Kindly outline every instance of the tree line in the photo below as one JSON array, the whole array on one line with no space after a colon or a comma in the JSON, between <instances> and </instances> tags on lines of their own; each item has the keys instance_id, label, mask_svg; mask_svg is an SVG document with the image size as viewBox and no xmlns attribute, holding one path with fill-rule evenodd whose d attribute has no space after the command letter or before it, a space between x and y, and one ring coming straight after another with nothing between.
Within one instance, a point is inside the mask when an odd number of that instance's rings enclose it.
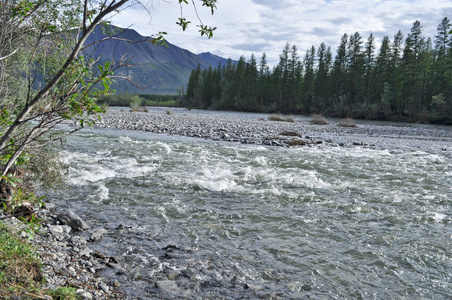
<instances>
[{"instance_id":1,"label":"tree line","mask_svg":"<svg viewBox=\"0 0 452 300\"><path fill-rule=\"evenodd\" d=\"M236 64L230 61L225 65L202 70L199 66L191 72L187 86L185 98L182 105L203 108L230 110L310 114L316 113L330 116L390 120L431 122L452 124L452 45L451 22L446 16L437 27L437 33L433 39L423 35L423 26L416 20L406 38L400 30L391 38L385 35L377 49L377 42L372 32L365 41L358 31L350 35L346 34L342 36L334 58L330 47L323 42L317 47L311 46L301 60L297 47L286 44L279 58L279 63L270 69L265 52L258 62L254 54L247 60L243 55Z\"/></svg>"}]
</instances>

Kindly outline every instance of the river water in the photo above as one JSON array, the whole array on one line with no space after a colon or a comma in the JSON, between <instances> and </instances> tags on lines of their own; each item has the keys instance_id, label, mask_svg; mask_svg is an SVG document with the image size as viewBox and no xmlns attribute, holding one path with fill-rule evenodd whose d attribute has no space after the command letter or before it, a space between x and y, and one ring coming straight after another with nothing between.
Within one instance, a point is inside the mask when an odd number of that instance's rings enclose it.
<instances>
[{"instance_id":1,"label":"river water","mask_svg":"<svg viewBox=\"0 0 452 300\"><path fill-rule=\"evenodd\" d=\"M107 228L108 234L95 247L117 257L127 271L123 272L110 271L105 275L118 279L131 298L146 299L347 299L452 299L452 142L410 139L366 137L371 146L340 147L332 145L285 148L222 142L154 134L136 131L98 129L79 132L68 139L63 156L70 166L67 189L50 197L77 211L97 227ZM156 281L165 279L171 275L179 287L174 294L164 293L156 287Z\"/></svg>"}]
</instances>

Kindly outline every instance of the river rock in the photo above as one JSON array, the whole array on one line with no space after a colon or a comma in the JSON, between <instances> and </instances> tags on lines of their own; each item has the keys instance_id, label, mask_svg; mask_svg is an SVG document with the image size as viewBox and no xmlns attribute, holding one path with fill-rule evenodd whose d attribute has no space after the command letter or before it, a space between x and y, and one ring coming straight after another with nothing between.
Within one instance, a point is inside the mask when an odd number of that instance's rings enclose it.
<instances>
[{"instance_id":1,"label":"river rock","mask_svg":"<svg viewBox=\"0 0 452 300\"><path fill-rule=\"evenodd\" d=\"M49 232L54 236L58 238L59 237L63 235L64 231L63 227L59 225L54 225L49 227Z\"/></svg>"},{"instance_id":2,"label":"river rock","mask_svg":"<svg viewBox=\"0 0 452 300\"><path fill-rule=\"evenodd\" d=\"M105 229L101 228L102 229L98 229L91 234L90 239L92 241L96 241L102 238L102 237L107 231Z\"/></svg>"},{"instance_id":3,"label":"river rock","mask_svg":"<svg viewBox=\"0 0 452 300\"><path fill-rule=\"evenodd\" d=\"M89 225L71 210L70 209L65 212L59 215L58 218L62 224L70 226L73 230L78 231L83 231L89 229Z\"/></svg>"},{"instance_id":4,"label":"river rock","mask_svg":"<svg viewBox=\"0 0 452 300\"><path fill-rule=\"evenodd\" d=\"M161 281L157 281L156 283L156 287L166 293L171 294L179 293L180 291L175 281L167 280L163 280Z\"/></svg>"}]
</instances>

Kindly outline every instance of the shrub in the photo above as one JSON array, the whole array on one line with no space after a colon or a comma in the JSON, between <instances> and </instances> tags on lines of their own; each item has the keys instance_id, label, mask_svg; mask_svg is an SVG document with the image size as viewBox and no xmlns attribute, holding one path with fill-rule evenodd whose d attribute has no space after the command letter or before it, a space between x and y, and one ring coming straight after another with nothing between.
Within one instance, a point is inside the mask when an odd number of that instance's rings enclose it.
<instances>
[{"instance_id":1,"label":"shrub","mask_svg":"<svg viewBox=\"0 0 452 300\"><path fill-rule=\"evenodd\" d=\"M290 122L295 122L294 116L293 115L285 116L281 115L283 114L273 114L268 117L268 120L273 121Z\"/></svg>"},{"instance_id":2,"label":"shrub","mask_svg":"<svg viewBox=\"0 0 452 300\"><path fill-rule=\"evenodd\" d=\"M353 119L349 118L346 118L342 120L337 124L337 126L342 127L357 127L357 126Z\"/></svg>"},{"instance_id":3,"label":"shrub","mask_svg":"<svg viewBox=\"0 0 452 300\"><path fill-rule=\"evenodd\" d=\"M310 121L310 124L315 125L328 125L329 123L325 118L323 115L313 114L312 117Z\"/></svg>"},{"instance_id":4,"label":"shrub","mask_svg":"<svg viewBox=\"0 0 452 300\"><path fill-rule=\"evenodd\" d=\"M130 99L130 103L129 106L132 111L137 111L141 108L142 102L143 102L141 97L137 95L132 95Z\"/></svg>"}]
</instances>

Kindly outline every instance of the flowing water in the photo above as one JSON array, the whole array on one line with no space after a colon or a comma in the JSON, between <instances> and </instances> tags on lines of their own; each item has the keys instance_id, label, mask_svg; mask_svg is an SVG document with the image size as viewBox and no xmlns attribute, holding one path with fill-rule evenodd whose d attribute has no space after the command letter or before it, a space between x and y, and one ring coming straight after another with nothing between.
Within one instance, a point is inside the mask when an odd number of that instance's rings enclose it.
<instances>
[{"instance_id":1,"label":"flowing water","mask_svg":"<svg viewBox=\"0 0 452 300\"><path fill-rule=\"evenodd\" d=\"M70 166L68 189L54 197L82 215L97 227L106 227L109 233L97 247L118 258L127 270L127 276L115 274L131 297L143 299L170 298L155 287L155 281L171 271L178 272L179 297L193 299L346 299L452 299L452 143L407 139L377 138L373 140L377 146L361 147L340 147L326 146L283 148L220 142L119 130L82 131L68 139L64 156ZM168 256L168 247L173 248L173 256ZM195 271L187 275L191 266Z\"/></svg>"}]
</instances>

